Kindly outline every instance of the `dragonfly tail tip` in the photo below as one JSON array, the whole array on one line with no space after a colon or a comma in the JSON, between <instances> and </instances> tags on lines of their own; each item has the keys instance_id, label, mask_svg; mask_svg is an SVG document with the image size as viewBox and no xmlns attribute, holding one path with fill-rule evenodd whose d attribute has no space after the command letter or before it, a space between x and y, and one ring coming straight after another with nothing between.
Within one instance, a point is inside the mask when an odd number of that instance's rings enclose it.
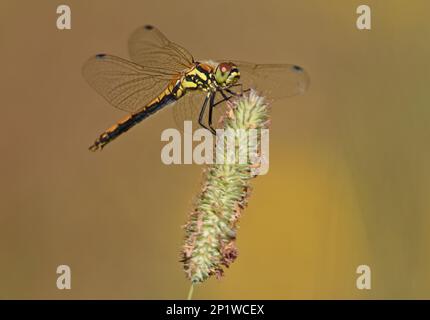
<instances>
[{"instance_id":1,"label":"dragonfly tail tip","mask_svg":"<svg viewBox=\"0 0 430 320\"><path fill-rule=\"evenodd\" d=\"M92 144L94 145L91 145L88 149L93 152L97 151L98 149L99 151L99 146L96 144Z\"/></svg>"}]
</instances>

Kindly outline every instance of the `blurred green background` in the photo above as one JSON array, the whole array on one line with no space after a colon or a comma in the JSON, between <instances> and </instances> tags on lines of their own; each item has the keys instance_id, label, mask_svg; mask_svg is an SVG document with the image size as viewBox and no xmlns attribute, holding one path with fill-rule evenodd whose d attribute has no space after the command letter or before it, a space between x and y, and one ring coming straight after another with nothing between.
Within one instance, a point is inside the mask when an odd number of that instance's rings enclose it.
<instances>
[{"instance_id":1,"label":"blurred green background","mask_svg":"<svg viewBox=\"0 0 430 320\"><path fill-rule=\"evenodd\" d=\"M311 77L311 87L306 95L273 103L269 174L255 179L253 194L242 218L238 237L239 257L222 280L212 279L195 289L194 299L225 299L430 298L430 261L428 228L430 224L429 84L430 80L430 2L425 0L399 1L241 1L14 1L0 2L1 113L0 298L105 299L168 299L185 298L189 287L178 260L183 238L183 226L202 177L202 167L195 165L165 166L160 159L162 129L174 126L171 110L161 112L110 145L101 153L91 153L86 149L100 133L125 115L109 106L81 77L81 65L90 55L101 52L127 57L126 40L135 27L149 23L156 25L171 39L187 48L198 58L224 57L249 61L299 64L307 69ZM358 31L355 25L356 7L365 3L372 8L372 31ZM372 271L372 290L359 291L355 286L357 265L368 264ZM72 268L72 291L56 289L56 267L65 263ZM56 30L56 6L70 4L72 12L72 30Z\"/></svg>"}]
</instances>

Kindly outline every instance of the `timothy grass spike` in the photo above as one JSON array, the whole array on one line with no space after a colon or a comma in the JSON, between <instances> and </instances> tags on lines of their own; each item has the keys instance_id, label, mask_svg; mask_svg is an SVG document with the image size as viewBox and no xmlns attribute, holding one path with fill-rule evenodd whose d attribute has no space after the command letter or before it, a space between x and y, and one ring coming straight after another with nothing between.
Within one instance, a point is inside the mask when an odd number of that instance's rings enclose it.
<instances>
[{"instance_id":1,"label":"timothy grass spike","mask_svg":"<svg viewBox=\"0 0 430 320\"><path fill-rule=\"evenodd\" d=\"M190 213L188 221L184 227L186 233L184 246L181 254L185 272L188 279L194 284L200 283L213 275L219 277L223 276L224 268L229 266L238 256L238 251L236 245L237 225L242 210L246 207L251 188L249 180L255 176L251 157L247 157L245 162L230 163L226 161L222 164L217 163L209 165L204 171L204 180L201 191L196 199L194 210ZM248 134L249 129L266 129L268 125L268 105L263 97L259 96L254 90L249 93L230 102L222 124L226 133L229 130L241 130ZM240 148L250 148L251 140L247 141L249 136L240 134L235 136L235 147L233 151L236 161L244 150ZM227 136L219 136L215 147L217 155L221 154L226 158L225 148ZM220 143L222 138L225 143ZM258 143L258 138L254 143Z\"/></svg>"}]
</instances>

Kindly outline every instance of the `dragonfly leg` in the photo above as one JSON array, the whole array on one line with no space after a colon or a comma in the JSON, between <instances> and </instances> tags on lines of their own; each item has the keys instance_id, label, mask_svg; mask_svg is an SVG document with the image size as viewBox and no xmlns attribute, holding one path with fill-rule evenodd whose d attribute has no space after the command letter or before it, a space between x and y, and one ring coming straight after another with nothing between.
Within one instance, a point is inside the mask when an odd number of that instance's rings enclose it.
<instances>
[{"instance_id":1,"label":"dragonfly leg","mask_svg":"<svg viewBox=\"0 0 430 320\"><path fill-rule=\"evenodd\" d=\"M244 90L243 88L243 84L237 84L232 86L229 88L233 87L240 86L240 93L237 93L229 89L230 88L225 89L226 91L232 95L237 96L237 97L242 96L245 92L249 92L251 90L249 89Z\"/></svg>"},{"instance_id":2,"label":"dragonfly leg","mask_svg":"<svg viewBox=\"0 0 430 320\"><path fill-rule=\"evenodd\" d=\"M217 106L217 105L229 100L230 98L231 100L232 96L229 97L225 95L226 94L222 91L220 90L216 92L220 92L220 93L223 97L223 98L213 104L213 107Z\"/></svg>"},{"instance_id":3,"label":"dragonfly leg","mask_svg":"<svg viewBox=\"0 0 430 320\"><path fill-rule=\"evenodd\" d=\"M229 88L226 89L227 92L233 95L238 96L242 96L244 92L243 88L243 84L242 83L238 83L238 84L233 85ZM236 93L229 89L234 87L240 87L240 93Z\"/></svg>"},{"instance_id":4,"label":"dragonfly leg","mask_svg":"<svg viewBox=\"0 0 430 320\"><path fill-rule=\"evenodd\" d=\"M236 93L229 89L223 89L226 91L231 95L229 96L227 96L223 90L219 90L220 93L223 97L224 98L217 102L213 105L214 107L222 102L230 100L233 97L239 97L243 95L243 93L248 92L251 90L249 89L243 90L243 85L241 84L236 84L238 85L234 85L231 87L240 86L241 88L241 93Z\"/></svg>"},{"instance_id":5,"label":"dragonfly leg","mask_svg":"<svg viewBox=\"0 0 430 320\"><path fill-rule=\"evenodd\" d=\"M215 106L214 102L216 94L216 92L212 94L211 95L209 103L209 110L208 121L208 125L212 134L216 135L216 131L215 130L212 126L212 121L213 109Z\"/></svg>"},{"instance_id":6,"label":"dragonfly leg","mask_svg":"<svg viewBox=\"0 0 430 320\"><path fill-rule=\"evenodd\" d=\"M239 96L243 95L243 92L247 92L251 89L243 90L243 86L242 84L237 84L232 87L239 86L241 87L241 93L236 93L228 89L223 89L226 91L231 95L227 96L223 90L219 90L209 96L209 107L208 124L209 128L208 128L202 124L202 121L208 98L207 96L204 103L204 104L200 113L199 122L200 125L205 128L210 130L215 136L216 134L216 130L212 127L213 109L215 107L219 104L229 100L233 97L235 96ZM217 92L218 92L222 95L222 99L218 100L220 101L215 102L215 97Z\"/></svg>"},{"instance_id":7,"label":"dragonfly leg","mask_svg":"<svg viewBox=\"0 0 430 320\"><path fill-rule=\"evenodd\" d=\"M206 108L210 97L211 96L207 95L201 108L198 121L201 126L206 129L211 130L208 127L203 124L203 118L205 111Z\"/></svg>"}]
</instances>

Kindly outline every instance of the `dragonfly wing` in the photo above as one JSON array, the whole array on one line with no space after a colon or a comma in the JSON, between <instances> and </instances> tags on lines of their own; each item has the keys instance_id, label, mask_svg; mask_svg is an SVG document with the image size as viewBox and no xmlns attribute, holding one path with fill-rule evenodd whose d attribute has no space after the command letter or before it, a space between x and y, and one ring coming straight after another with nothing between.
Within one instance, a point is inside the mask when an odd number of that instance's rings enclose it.
<instances>
[{"instance_id":1,"label":"dragonfly wing","mask_svg":"<svg viewBox=\"0 0 430 320\"><path fill-rule=\"evenodd\" d=\"M118 57L110 55L100 54L90 58L84 65L82 71L84 77L91 86L111 104L117 108L131 113L135 113L143 108L150 102L164 91L171 81L180 76L167 70L149 66L142 66Z\"/></svg>"},{"instance_id":2,"label":"dragonfly wing","mask_svg":"<svg viewBox=\"0 0 430 320\"><path fill-rule=\"evenodd\" d=\"M238 67L241 75L240 82L244 85L244 89L252 88L273 99L277 99L304 94L308 88L310 83L310 78L306 71L300 66L289 64L257 64L239 61L233 61Z\"/></svg>"},{"instance_id":3,"label":"dragonfly wing","mask_svg":"<svg viewBox=\"0 0 430 320\"><path fill-rule=\"evenodd\" d=\"M205 99L205 95L201 92L197 91L191 91L179 99L173 106L173 116L176 127L182 131L184 127L184 121L191 121L193 130L194 130L200 127L198 120L200 111Z\"/></svg>"},{"instance_id":4,"label":"dragonfly wing","mask_svg":"<svg viewBox=\"0 0 430 320\"><path fill-rule=\"evenodd\" d=\"M155 27L149 25L145 25L134 31L130 37L128 42L129 54L132 60L138 64L168 69L172 72L181 72L190 68L194 62L192 55L184 48L170 41Z\"/></svg>"}]
</instances>

